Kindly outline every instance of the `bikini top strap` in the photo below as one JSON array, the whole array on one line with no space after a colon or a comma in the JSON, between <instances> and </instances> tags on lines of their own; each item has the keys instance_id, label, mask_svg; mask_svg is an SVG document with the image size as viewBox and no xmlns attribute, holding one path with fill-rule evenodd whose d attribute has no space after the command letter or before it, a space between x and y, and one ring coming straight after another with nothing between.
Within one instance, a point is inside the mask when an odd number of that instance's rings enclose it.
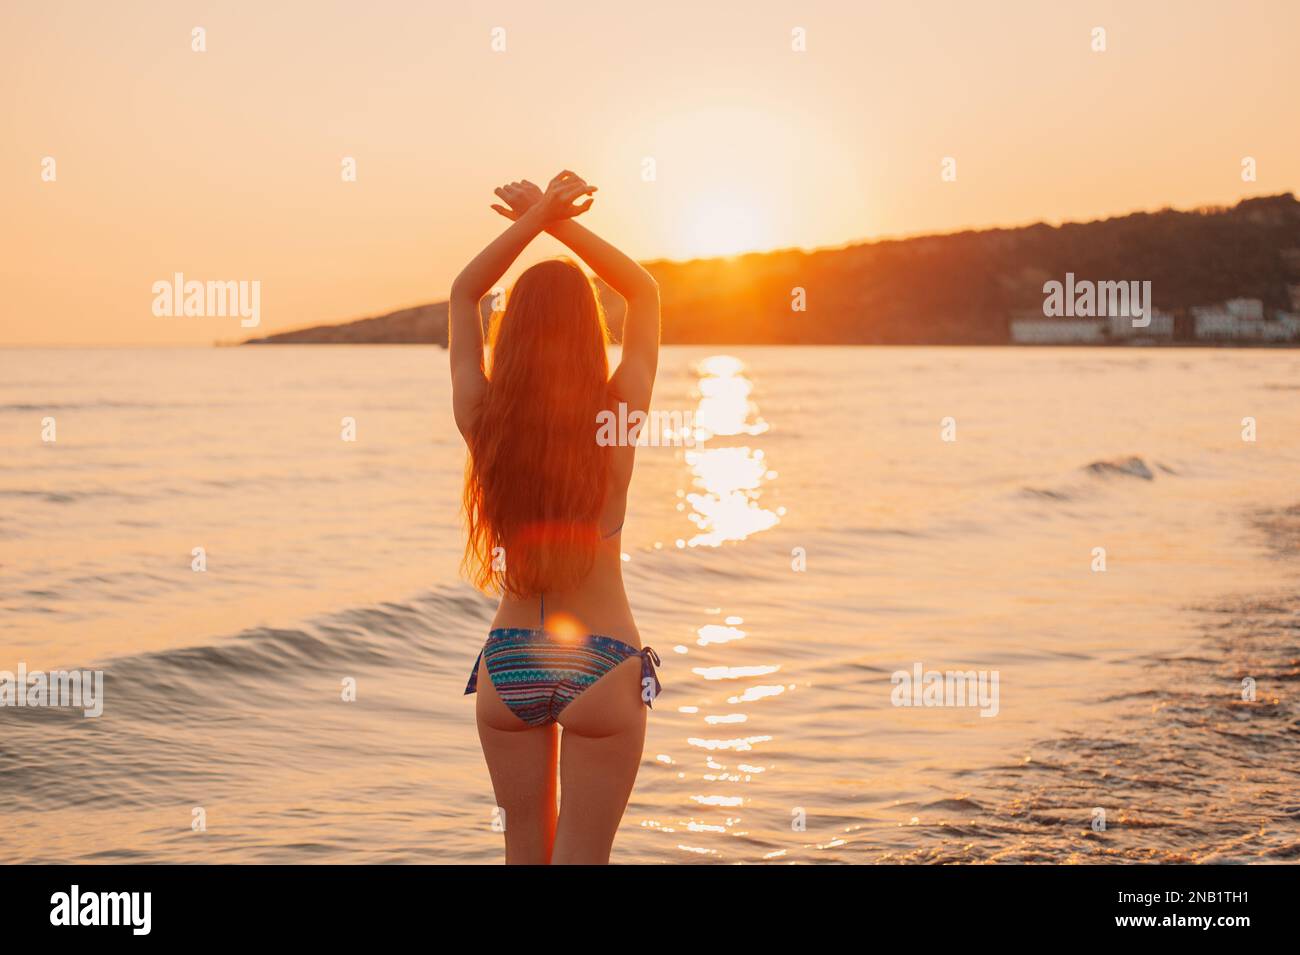
<instances>
[{"instance_id":1,"label":"bikini top strap","mask_svg":"<svg viewBox=\"0 0 1300 955\"><path fill-rule=\"evenodd\" d=\"M540 595L540 625L541 629L544 629L545 617L544 593Z\"/></svg>"},{"instance_id":2,"label":"bikini top strap","mask_svg":"<svg viewBox=\"0 0 1300 955\"><path fill-rule=\"evenodd\" d=\"M616 536L623 528L625 521L624 520L612 531L602 537L602 540L609 540Z\"/></svg>"}]
</instances>

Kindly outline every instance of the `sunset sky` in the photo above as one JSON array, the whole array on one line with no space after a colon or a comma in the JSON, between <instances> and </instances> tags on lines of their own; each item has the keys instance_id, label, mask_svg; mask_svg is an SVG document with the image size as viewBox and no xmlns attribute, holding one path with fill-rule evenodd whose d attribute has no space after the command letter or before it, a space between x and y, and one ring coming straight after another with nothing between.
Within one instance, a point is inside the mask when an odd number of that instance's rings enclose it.
<instances>
[{"instance_id":1,"label":"sunset sky","mask_svg":"<svg viewBox=\"0 0 1300 955\"><path fill-rule=\"evenodd\" d=\"M793 246L811 248L885 236L1098 217L1141 209L1233 203L1242 197L1300 189L1299 57L1300 5L1294 2L779 2L437 2L115 3L6 0L0 13L2 274L4 289L0 344L202 344L358 317L443 298L458 269L506 222L489 210L494 185L524 176L540 183L567 166L601 187L587 224L641 259L682 258ZM154 317L151 285L179 271L191 279L260 280L262 324L241 330L237 319ZM559 250L546 241L529 248L522 265ZM341 162L356 157L357 182L342 182ZM1091 30L1105 27L1107 51L1091 51ZM941 181L943 157L957 160L957 181ZM1258 182L1241 180L1246 155L1257 160ZM193 27L205 29L207 52L191 51ZM795 27L806 29L807 52L790 49ZM505 28L505 52L492 50L492 28ZM57 180L42 181L43 158L54 158ZM656 161L656 181L641 179L646 157Z\"/></svg>"}]
</instances>

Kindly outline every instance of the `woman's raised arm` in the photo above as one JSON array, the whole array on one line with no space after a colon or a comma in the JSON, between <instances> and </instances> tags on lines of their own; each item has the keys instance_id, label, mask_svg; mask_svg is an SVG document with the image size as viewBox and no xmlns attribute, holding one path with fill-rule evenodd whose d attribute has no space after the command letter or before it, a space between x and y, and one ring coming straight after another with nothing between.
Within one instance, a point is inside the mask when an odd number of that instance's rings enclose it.
<instances>
[{"instance_id":1,"label":"woman's raised arm","mask_svg":"<svg viewBox=\"0 0 1300 955\"><path fill-rule=\"evenodd\" d=\"M574 252L607 284L626 300L621 361L612 379L616 391L635 408L648 408L656 374L660 337L660 306L658 285L648 271L616 247L576 222L561 220L546 230Z\"/></svg>"},{"instance_id":2,"label":"woman's raised arm","mask_svg":"<svg viewBox=\"0 0 1300 955\"><path fill-rule=\"evenodd\" d=\"M616 391L635 408L647 409L655 379L660 338L659 285L642 266L611 244L569 218L550 221L545 230L569 248L608 285L625 299L627 306L623 334L621 362L612 379ZM493 205L494 209L506 217L521 221L541 203L543 196L537 186L525 180L502 187L495 192L510 206ZM582 184L581 179L566 171L560 175Z\"/></svg>"},{"instance_id":3,"label":"woman's raised arm","mask_svg":"<svg viewBox=\"0 0 1300 955\"><path fill-rule=\"evenodd\" d=\"M504 274L527 245L548 226L582 213L591 206L591 201L575 204L577 199L594 191L571 174L561 173L552 182L546 193L466 265L452 284L449 300L449 323L448 332L454 415L462 434L467 434L486 387L483 363L483 334L479 303Z\"/></svg>"}]
</instances>

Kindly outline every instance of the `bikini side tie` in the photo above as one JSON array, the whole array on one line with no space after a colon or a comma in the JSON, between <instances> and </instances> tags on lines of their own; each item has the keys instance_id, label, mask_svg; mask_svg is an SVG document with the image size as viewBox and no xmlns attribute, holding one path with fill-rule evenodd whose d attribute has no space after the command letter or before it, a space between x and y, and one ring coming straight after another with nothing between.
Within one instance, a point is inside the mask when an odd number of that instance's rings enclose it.
<instances>
[{"instance_id":1,"label":"bikini side tie","mask_svg":"<svg viewBox=\"0 0 1300 955\"><path fill-rule=\"evenodd\" d=\"M663 691L655 669L656 666L663 666L660 657L652 648L647 646L641 649L637 654L642 660L641 675L642 697L646 704L652 708L654 699ZM653 693L646 700L646 692L653 684Z\"/></svg>"}]
</instances>

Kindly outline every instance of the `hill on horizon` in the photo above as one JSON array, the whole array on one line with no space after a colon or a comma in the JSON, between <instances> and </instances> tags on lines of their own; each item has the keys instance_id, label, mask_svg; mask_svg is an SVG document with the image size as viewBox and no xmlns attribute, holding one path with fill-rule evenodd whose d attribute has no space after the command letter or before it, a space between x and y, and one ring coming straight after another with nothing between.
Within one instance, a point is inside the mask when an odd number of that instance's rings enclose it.
<instances>
[{"instance_id":1,"label":"hill on horizon","mask_svg":"<svg viewBox=\"0 0 1300 955\"><path fill-rule=\"evenodd\" d=\"M664 344L1007 344L1010 315L1042 307L1044 282L1073 273L1078 281L1150 280L1155 307L1170 311L1242 297L1262 299L1268 308L1290 308L1290 287L1300 285L1300 203L1289 193L1240 200L1235 206L1134 213L1095 221L985 229L875 241L813 251L785 250L678 262L663 260L644 263L661 286ZM446 345L447 303L443 300L349 322L314 326L249 340L246 344L348 343L414 343ZM615 341L621 334L622 300L599 284ZM791 310L795 288L804 289L807 311ZM488 316L488 299L480 308Z\"/></svg>"}]
</instances>

